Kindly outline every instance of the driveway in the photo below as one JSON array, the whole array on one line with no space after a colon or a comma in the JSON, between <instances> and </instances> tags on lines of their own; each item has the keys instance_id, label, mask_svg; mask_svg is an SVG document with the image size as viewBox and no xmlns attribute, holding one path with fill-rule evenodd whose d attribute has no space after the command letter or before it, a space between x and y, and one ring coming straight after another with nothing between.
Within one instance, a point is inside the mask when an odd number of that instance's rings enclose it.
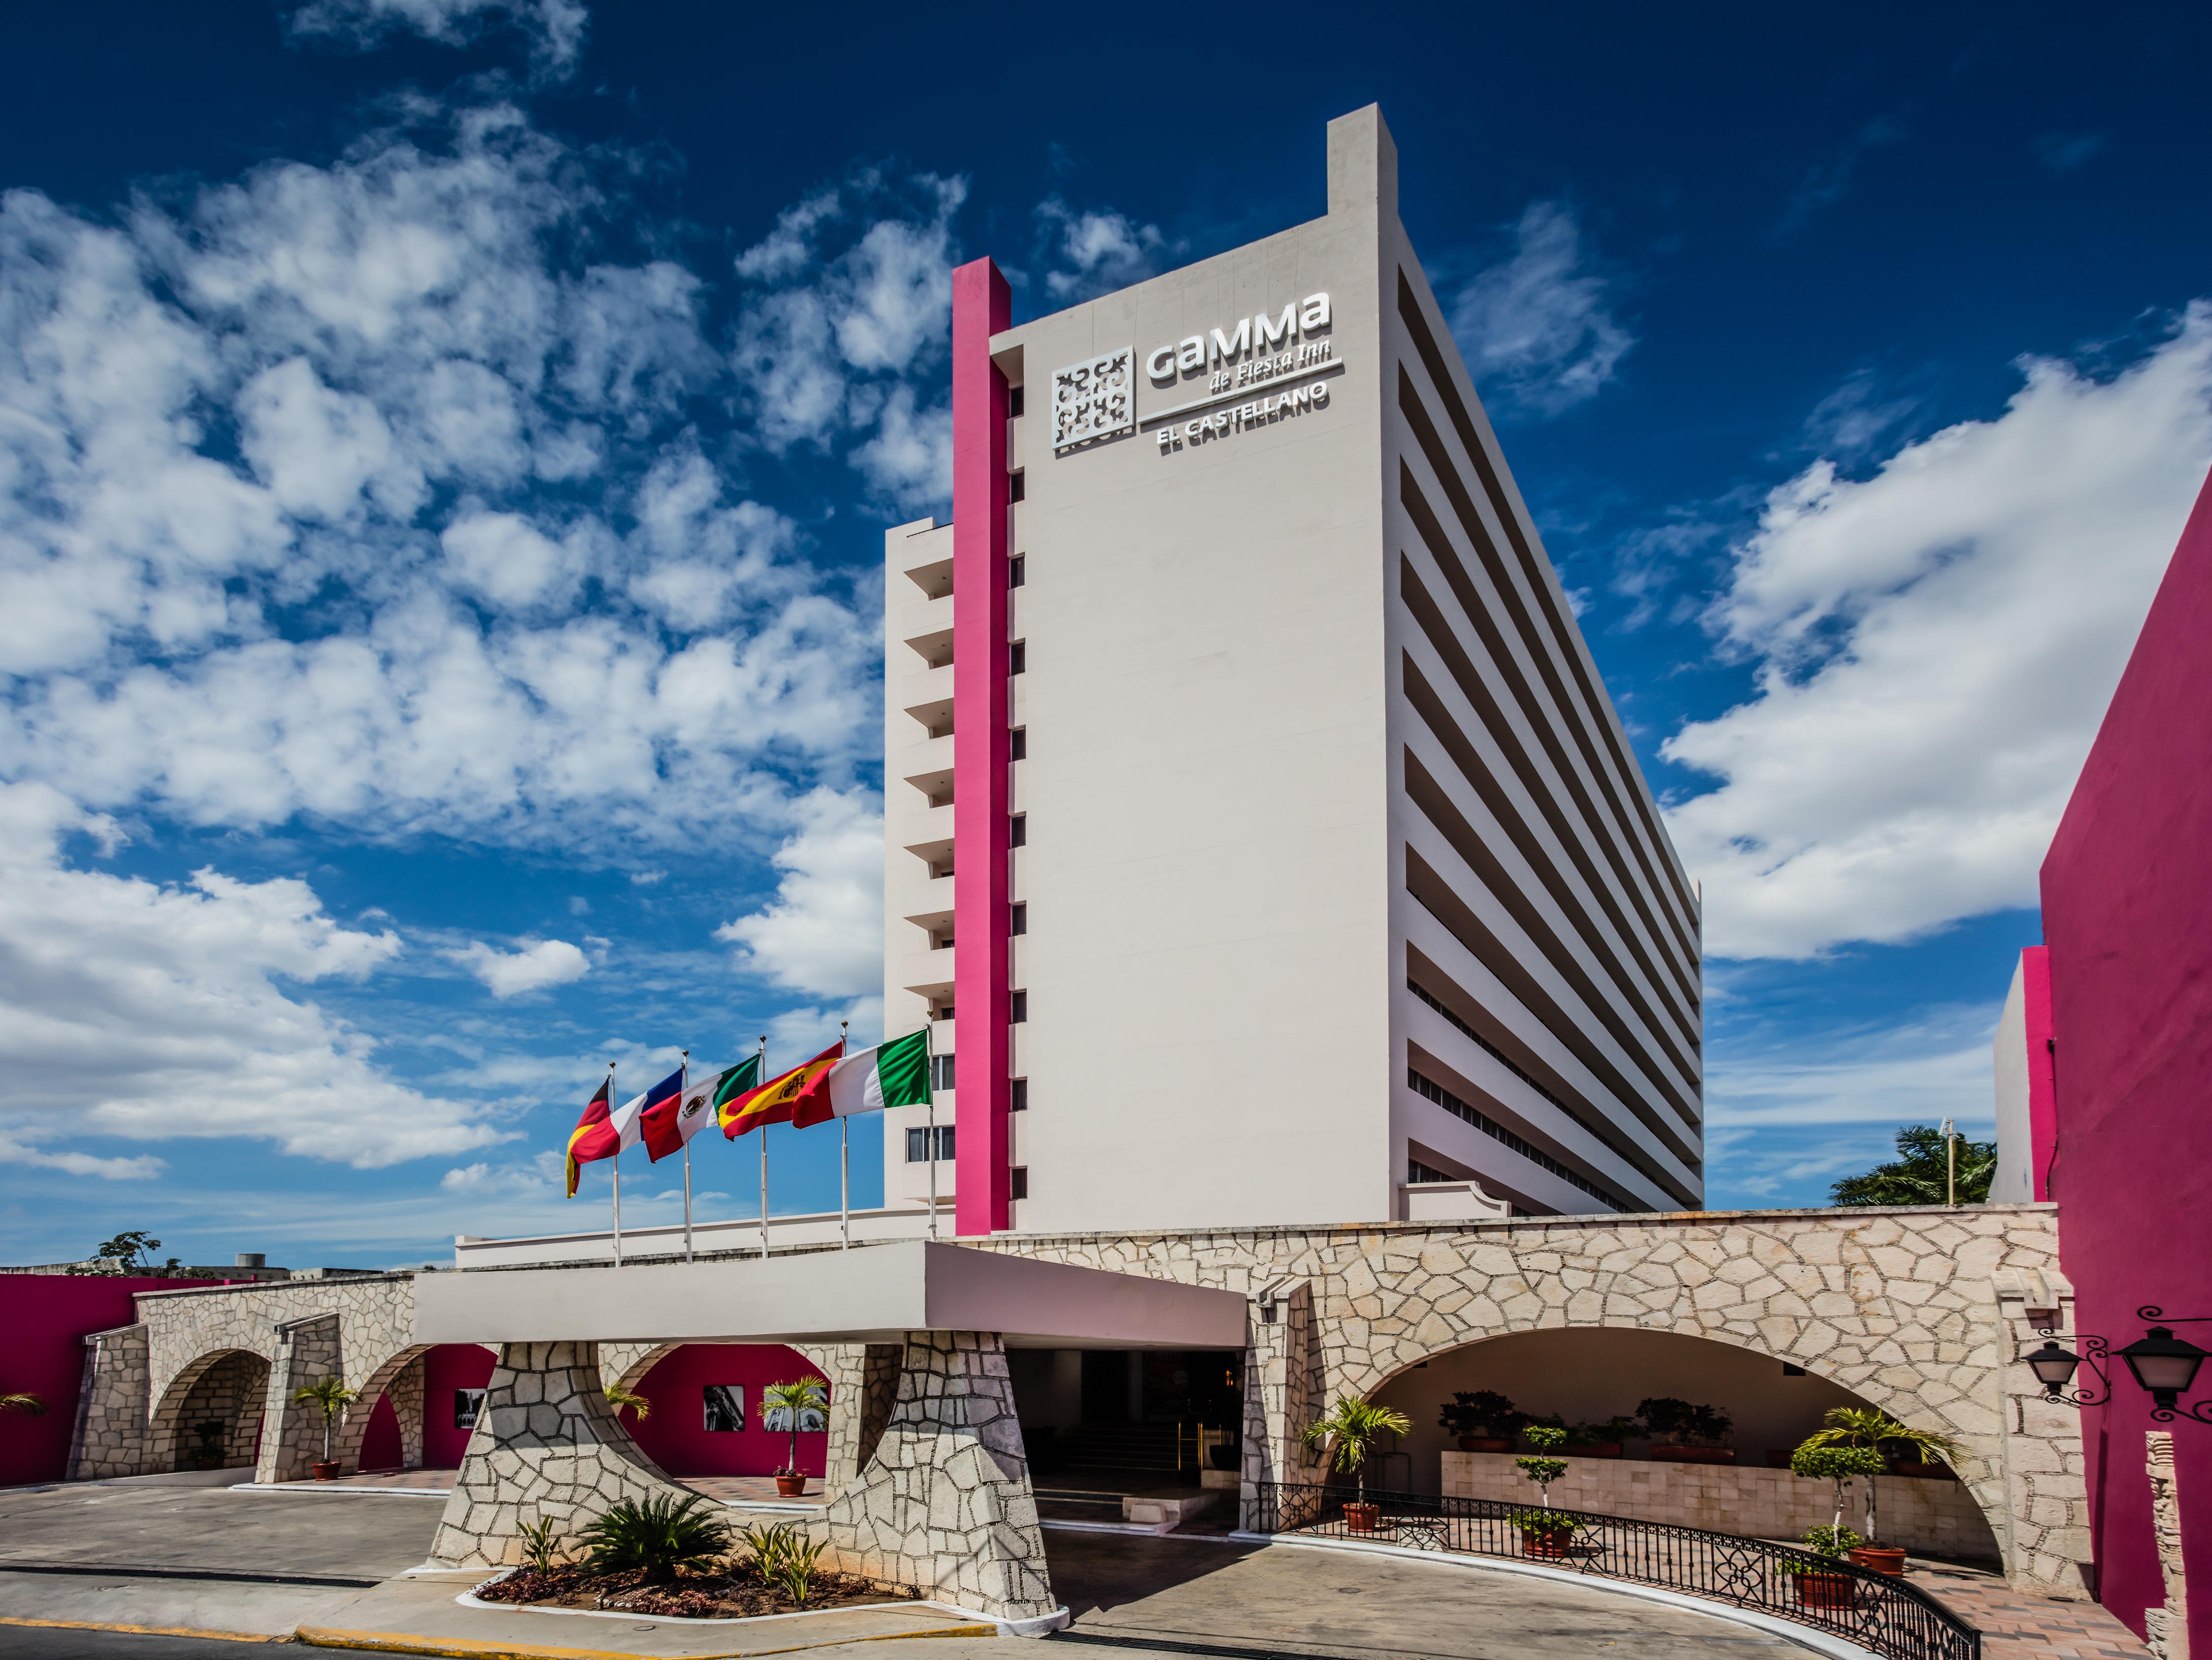
<instances>
[{"instance_id":1,"label":"driveway","mask_svg":"<svg viewBox=\"0 0 2212 1660\"><path fill-rule=\"evenodd\" d=\"M0 1493L0 1568L37 1566L129 1567L276 1581L373 1584L425 1560L444 1506L439 1497L245 1493L223 1489L117 1484L72 1486L47 1490Z\"/></svg>"}]
</instances>

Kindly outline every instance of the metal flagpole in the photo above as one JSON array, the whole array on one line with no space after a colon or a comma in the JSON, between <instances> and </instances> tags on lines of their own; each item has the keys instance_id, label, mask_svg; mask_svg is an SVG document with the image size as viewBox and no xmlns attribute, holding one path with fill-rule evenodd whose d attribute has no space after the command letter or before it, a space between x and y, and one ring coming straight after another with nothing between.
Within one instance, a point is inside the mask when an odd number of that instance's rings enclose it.
<instances>
[{"instance_id":1,"label":"metal flagpole","mask_svg":"<svg viewBox=\"0 0 2212 1660\"><path fill-rule=\"evenodd\" d=\"M763 1121L760 1130L762 1140L759 1147L761 1243L762 1259L765 1260L769 1253L769 1230L768 1164L767 1147L769 1125ZM761 1037L759 1075L763 1083L766 1081L765 1034Z\"/></svg>"},{"instance_id":2,"label":"metal flagpole","mask_svg":"<svg viewBox=\"0 0 2212 1660\"><path fill-rule=\"evenodd\" d=\"M849 1130L848 1118L841 1117L839 1120L841 1127L841 1250L849 1250ZM845 1045L849 1021L841 1021L841 1059Z\"/></svg>"},{"instance_id":3,"label":"metal flagpole","mask_svg":"<svg viewBox=\"0 0 2212 1660\"><path fill-rule=\"evenodd\" d=\"M929 1180L929 1238L935 1239L938 1233L937 1159L937 1143L934 1133L934 1087L932 1075L926 1104L927 1129L925 1150L928 1161ZM925 1022L926 1067L933 1075L933 1035L931 1025Z\"/></svg>"},{"instance_id":4,"label":"metal flagpole","mask_svg":"<svg viewBox=\"0 0 2212 1660\"><path fill-rule=\"evenodd\" d=\"M612 1171L613 1190L613 1248L615 1263L618 1267L623 1262L620 1205L619 1139L617 1135L617 1147L610 1157ZM608 1079L609 1121L611 1126L616 1108L616 1094L614 1085L616 1071L615 1063L610 1063Z\"/></svg>"},{"instance_id":5,"label":"metal flagpole","mask_svg":"<svg viewBox=\"0 0 2212 1660\"><path fill-rule=\"evenodd\" d=\"M693 1261L691 1172L688 1135L683 1142L684 1224L684 1260L688 1263ZM688 1049L682 1051L677 1121L679 1134L683 1134L683 1110L688 1093Z\"/></svg>"}]
</instances>

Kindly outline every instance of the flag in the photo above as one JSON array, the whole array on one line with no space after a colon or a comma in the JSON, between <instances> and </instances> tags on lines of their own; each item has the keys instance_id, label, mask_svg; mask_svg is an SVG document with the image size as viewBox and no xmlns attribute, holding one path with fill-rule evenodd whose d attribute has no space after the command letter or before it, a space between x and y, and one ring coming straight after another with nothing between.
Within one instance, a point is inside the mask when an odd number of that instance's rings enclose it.
<instances>
[{"instance_id":1,"label":"flag","mask_svg":"<svg viewBox=\"0 0 2212 1660\"><path fill-rule=\"evenodd\" d=\"M581 1163L609 1157L620 1149L618 1137L610 1120L611 1075L600 1087L584 1110L568 1142L566 1168L568 1197L574 1197L578 1190Z\"/></svg>"},{"instance_id":2,"label":"flag","mask_svg":"<svg viewBox=\"0 0 2212 1660\"><path fill-rule=\"evenodd\" d=\"M827 1092L827 1117L841 1118L894 1107L932 1103L927 1033L922 1030L839 1060L829 1075ZM820 1122L819 1117L797 1120L802 1123Z\"/></svg>"},{"instance_id":3,"label":"flag","mask_svg":"<svg viewBox=\"0 0 2212 1660\"><path fill-rule=\"evenodd\" d=\"M647 1106L674 1094L681 1087L683 1073L680 1069L613 1110L608 1121L617 1140L615 1153L639 1145L642 1138L641 1115Z\"/></svg>"},{"instance_id":4,"label":"flag","mask_svg":"<svg viewBox=\"0 0 2212 1660\"><path fill-rule=\"evenodd\" d=\"M641 1100L638 1118L639 1134L653 1161L680 1150L703 1120L694 1119L687 1128L681 1124L684 1099L684 1070L682 1067L647 1092Z\"/></svg>"},{"instance_id":5,"label":"flag","mask_svg":"<svg viewBox=\"0 0 2212 1660\"><path fill-rule=\"evenodd\" d=\"M726 1137L734 1138L767 1124L790 1122L805 1124L820 1122L831 1116L827 1108L826 1081L830 1070L844 1051L842 1039L814 1058L752 1090L732 1093L718 1105L719 1118ZM802 1106L812 1106L811 1117L798 1117Z\"/></svg>"},{"instance_id":6,"label":"flag","mask_svg":"<svg viewBox=\"0 0 2212 1660\"><path fill-rule=\"evenodd\" d=\"M644 1142L653 1161L679 1151L701 1130L718 1121L717 1101L752 1087L758 1076L759 1056L754 1055L736 1065L723 1069L702 1068L678 1097L672 1096L646 1109L643 1115Z\"/></svg>"}]
</instances>

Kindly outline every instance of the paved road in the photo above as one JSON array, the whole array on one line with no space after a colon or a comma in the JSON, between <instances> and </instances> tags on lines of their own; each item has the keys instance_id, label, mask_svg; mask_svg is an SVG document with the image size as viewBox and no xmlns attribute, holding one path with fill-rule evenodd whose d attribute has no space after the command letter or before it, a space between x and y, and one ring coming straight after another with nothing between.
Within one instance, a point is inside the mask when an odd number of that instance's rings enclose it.
<instances>
[{"instance_id":1,"label":"paved road","mask_svg":"<svg viewBox=\"0 0 2212 1660\"><path fill-rule=\"evenodd\" d=\"M439 1498L240 1493L217 1488L94 1485L0 1494L0 1570L15 1564L137 1566L373 1583L425 1560L442 1510Z\"/></svg>"}]
</instances>

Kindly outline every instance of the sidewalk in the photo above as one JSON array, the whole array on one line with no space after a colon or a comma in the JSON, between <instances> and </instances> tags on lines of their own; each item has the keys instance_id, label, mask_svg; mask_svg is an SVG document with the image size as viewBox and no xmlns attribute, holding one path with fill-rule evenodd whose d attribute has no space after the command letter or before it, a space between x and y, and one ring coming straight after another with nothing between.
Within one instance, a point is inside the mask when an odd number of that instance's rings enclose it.
<instances>
[{"instance_id":1,"label":"sidewalk","mask_svg":"<svg viewBox=\"0 0 2212 1660\"><path fill-rule=\"evenodd\" d=\"M2058 1600L2014 1590L1996 1573L1915 1560L1908 1577L1912 1584L1932 1595L1984 1633L1983 1660L2149 1660L2148 1651L2122 1622L2094 1602Z\"/></svg>"}]
</instances>

